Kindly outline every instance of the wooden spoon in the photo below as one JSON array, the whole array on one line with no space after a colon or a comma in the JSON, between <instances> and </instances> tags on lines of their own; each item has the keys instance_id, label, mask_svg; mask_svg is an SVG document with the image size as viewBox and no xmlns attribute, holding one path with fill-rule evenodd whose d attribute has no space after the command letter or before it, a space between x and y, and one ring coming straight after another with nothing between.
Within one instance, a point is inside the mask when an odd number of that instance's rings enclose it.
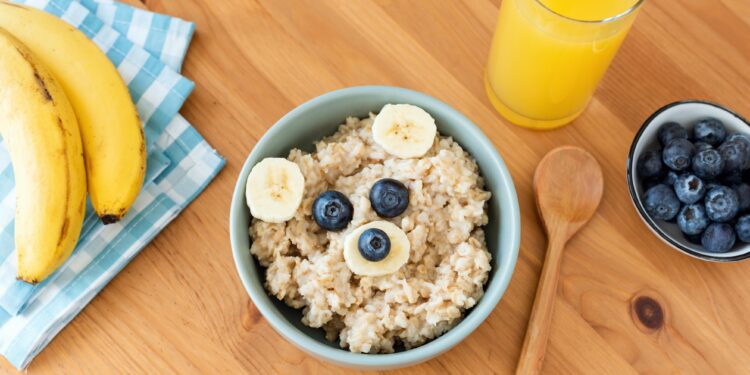
<instances>
[{"instance_id":1,"label":"wooden spoon","mask_svg":"<svg viewBox=\"0 0 750 375\"><path fill-rule=\"evenodd\" d=\"M588 222L595 212L601 199L603 188L603 180L601 168L593 156L580 148L569 146L563 146L549 152L537 166L533 182L538 210L547 233L548 247L536 294L535 300L516 374L521 375L538 374L542 366L556 294L563 249L567 241Z\"/></svg>"}]
</instances>

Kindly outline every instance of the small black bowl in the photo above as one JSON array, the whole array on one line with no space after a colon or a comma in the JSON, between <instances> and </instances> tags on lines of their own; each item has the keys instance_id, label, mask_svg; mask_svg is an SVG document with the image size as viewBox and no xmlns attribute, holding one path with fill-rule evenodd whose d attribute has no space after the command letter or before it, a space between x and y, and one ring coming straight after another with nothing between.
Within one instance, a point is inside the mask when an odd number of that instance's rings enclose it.
<instances>
[{"instance_id":1,"label":"small black bowl","mask_svg":"<svg viewBox=\"0 0 750 375\"><path fill-rule=\"evenodd\" d=\"M630 194L634 205L641 218L651 230L662 240L674 248L686 254L705 261L722 262L732 262L742 260L750 257L750 244L743 243L738 240L733 249L725 253L714 253L705 251L700 244L693 243L688 240L674 223L650 219L642 203L641 198L644 193L640 179L636 173L638 160L643 152L654 149L658 147L657 131L662 124L671 121L679 123L691 132L695 123L702 119L709 117L717 118L724 123L729 134L734 133L742 133L750 136L750 122L734 112L718 104L697 100L688 100L671 103L659 109L646 120L635 136L629 152L627 166L627 178Z\"/></svg>"}]
</instances>

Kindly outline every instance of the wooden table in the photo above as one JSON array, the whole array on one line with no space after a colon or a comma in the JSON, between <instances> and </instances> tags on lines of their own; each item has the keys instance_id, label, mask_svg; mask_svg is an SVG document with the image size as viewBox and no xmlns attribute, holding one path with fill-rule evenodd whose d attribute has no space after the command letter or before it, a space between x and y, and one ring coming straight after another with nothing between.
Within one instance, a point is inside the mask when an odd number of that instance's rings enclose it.
<instances>
[{"instance_id":1,"label":"wooden table","mask_svg":"<svg viewBox=\"0 0 750 375\"><path fill-rule=\"evenodd\" d=\"M197 32L183 72L198 85L181 112L229 162L209 188L141 253L32 363L28 373L109 373L116 371L143 373L350 373L305 355L276 334L253 307L235 271L228 238L228 213L232 190L241 165L257 140L277 119L302 102L328 91L352 85L383 84L412 88L440 98L468 116L489 136L504 158L514 178L523 214L521 251L513 279L503 299L486 322L456 348L432 361L395 373L511 373L517 361L546 244L531 196L531 174L542 156L557 145L572 144L586 148L600 160L605 174L604 201L589 226L571 241L565 256L544 373L615 374L641 373L730 374L750 371L750 263L710 264L682 255L659 241L639 219L631 204L625 181L625 164L630 141L643 120L659 106L678 99L701 98L716 101L750 117L750 3L746 0L648 0L587 111L571 126L551 132L534 132L510 125L493 112L484 94L481 80L500 0L431 1L425 0L329 1L251 0L150 0L144 7L197 22ZM1 368L13 371L6 361Z\"/></svg>"}]
</instances>

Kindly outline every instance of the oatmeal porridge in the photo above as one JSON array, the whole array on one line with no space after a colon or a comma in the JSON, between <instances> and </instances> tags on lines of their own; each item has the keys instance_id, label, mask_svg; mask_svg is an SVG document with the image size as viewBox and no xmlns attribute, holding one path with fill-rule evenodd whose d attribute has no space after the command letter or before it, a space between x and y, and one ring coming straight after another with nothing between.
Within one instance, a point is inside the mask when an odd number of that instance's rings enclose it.
<instances>
[{"instance_id":1,"label":"oatmeal porridge","mask_svg":"<svg viewBox=\"0 0 750 375\"><path fill-rule=\"evenodd\" d=\"M407 147L409 152L424 146L420 156L403 155L391 147L397 138L376 141L372 125L377 117L371 113L368 119L348 118L336 133L317 142L313 154L293 148L284 162L296 165L301 175L267 177L276 181L298 181L298 192L275 191L278 196L294 193L299 201L273 212L278 220L260 219L262 199L250 208L254 218L250 227L252 241L251 252L266 269L265 287L269 293L294 308L303 309L302 322L310 327L323 328L329 340L338 340L342 348L364 353L391 353L398 344L409 350L443 334L458 323L465 311L477 304L483 295L490 268L491 255L488 251L482 226L487 223L486 203L490 198L474 159L450 138L434 133L413 133L420 137L429 137L426 144ZM317 206L332 200L343 202L334 213L329 206L320 210L344 220L319 221ZM403 193L400 200L389 197L384 204L377 201L376 187ZM405 141L408 136L391 130L391 134ZM400 130L413 131L407 125Z\"/></svg>"}]
</instances>

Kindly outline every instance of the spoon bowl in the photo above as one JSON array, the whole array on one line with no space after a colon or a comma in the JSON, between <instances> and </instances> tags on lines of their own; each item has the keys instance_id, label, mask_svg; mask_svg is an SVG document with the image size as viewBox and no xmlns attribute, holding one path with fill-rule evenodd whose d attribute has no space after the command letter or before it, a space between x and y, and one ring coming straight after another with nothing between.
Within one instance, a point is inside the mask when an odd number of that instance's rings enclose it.
<instances>
[{"instance_id":1,"label":"spoon bowl","mask_svg":"<svg viewBox=\"0 0 750 375\"><path fill-rule=\"evenodd\" d=\"M533 183L537 206L541 219L549 236L551 230L567 229L566 241L591 218L599 205L603 190L603 178L601 169L598 163L591 154L579 148L570 146L562 146L548 153L542 160L536 170Z\"/></svg>"}]
</instances>

